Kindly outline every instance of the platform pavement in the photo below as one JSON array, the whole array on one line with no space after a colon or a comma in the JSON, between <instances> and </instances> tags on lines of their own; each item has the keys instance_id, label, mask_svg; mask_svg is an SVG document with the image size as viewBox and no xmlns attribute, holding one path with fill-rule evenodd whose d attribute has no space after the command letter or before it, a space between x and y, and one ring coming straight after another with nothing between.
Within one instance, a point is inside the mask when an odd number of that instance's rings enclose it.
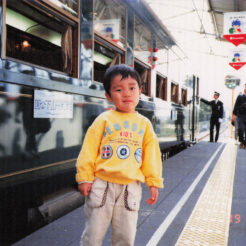
<instances>
[{"instance_id":1,"label":"platform pavement","mask_svg":"<svg viewBox=\"0 0 246 246\"><path fill-rule=\"evenodd\" d=\"M141 208L139 212L139 216L135 246L140 246L147 245L154 232L158 229L159 225L163 223L166 228L158 244L163 246L173 246L177 240L191 213L223 149L225 144L221 143L215 143L201 142L163 162L163 169L165 189L160 190L158 202L152 207L144 202L149 196L149 190L143 185L143 198L141 204ZM81 234L84 227L83 207L80 207L53 222L14 244L14 246L47 246L51 245L68 246L78 246ZM215 155L211 162L192 192L186 200L181 203L184 195L198 176L213 155L217 148L218 154ZM241 220L240 224L237 224L237 232L230 233L231 238L241 236L241 241L246 239L239 231L245 231L246 222ZM111 245L110 240L110 230L109 230L102 245L107 246ZM239 200L233 206L238 211L238 207L242 207ZM245 244L231 245L229 246L242 246ZM246 154L241 150L239 150L244 157ZM242 165L243 158L238 160ZM236 189L241 189L238 184ZM177 211L177 205L181 207ZM152 243L151 246L156 245Z\"/></svg>"},{"instance_id":2,"label":"platform pavement","mask_svg":"<svg viewBox=\"0 0 246 246\"><path fill-rule=\"evenodd\" d=\"M233 246L246 245L246 189L246 150L242 149L238 149L237 154L237 159L235 171L234 184L234 188L232 204L231 215L231 222L230 227L229 240L228 244L229 246Z\"/></svg>"}]
</instances>

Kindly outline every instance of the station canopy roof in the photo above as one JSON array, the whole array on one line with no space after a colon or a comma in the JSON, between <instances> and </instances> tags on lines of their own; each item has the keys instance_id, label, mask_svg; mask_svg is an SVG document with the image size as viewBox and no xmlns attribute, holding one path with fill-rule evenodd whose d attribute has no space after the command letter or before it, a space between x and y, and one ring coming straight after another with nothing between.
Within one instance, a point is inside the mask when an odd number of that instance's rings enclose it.
<instances>
[{"instance_id":1,"label":"station canopy roof","mask_svg":"<svg viewBox=\"0 0 246 246\"><path fill-rule=\"evenodd\" d=\"M223 37L223 14L227 12L235 12L246 11L246 0L144 0L154 12L159 19L165 26L174 38L176 43L179 48L179 56L183 58L189 57L192 52L200 53L228 58L228 48L232 46Z\"/></svg>"}]
</instances>

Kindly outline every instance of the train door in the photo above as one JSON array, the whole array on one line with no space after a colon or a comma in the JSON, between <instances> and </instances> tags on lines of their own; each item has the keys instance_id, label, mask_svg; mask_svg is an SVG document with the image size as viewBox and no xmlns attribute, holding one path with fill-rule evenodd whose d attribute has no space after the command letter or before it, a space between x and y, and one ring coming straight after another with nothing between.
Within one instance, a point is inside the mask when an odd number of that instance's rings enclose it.
<instances>
[{"instance_id":1,"label":"train door","mask_svg":"<svg viewBox=\"0 0 246 246\"><path fill-rule=\"evenodd\" d=\"M196 133L198 129L198 117L199 117L198 113L199 95L199 78L193 75L191 81L192 93L192 97L189 106L189 128L191 133L190 134L190 140L193 142L197 141L196 140Z\"/></svg>"}]
</instances>

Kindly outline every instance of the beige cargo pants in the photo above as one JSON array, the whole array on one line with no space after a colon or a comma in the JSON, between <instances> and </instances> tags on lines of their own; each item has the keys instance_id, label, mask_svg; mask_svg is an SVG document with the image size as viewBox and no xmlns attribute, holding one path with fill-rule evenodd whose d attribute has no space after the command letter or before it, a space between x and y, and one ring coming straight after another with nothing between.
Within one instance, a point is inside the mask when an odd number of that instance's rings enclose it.
<instances>
[{"instance_id":1,"label":"beige cargo pants","mask_svg":"<svg viewBox=\"0 0 246 246\"><path fill-rule=\"evenodd\" d=\"M110 223L112 223L112 246L133 246L135 238L138 215L139 208L142 194L142 190L140 182L133 182L127 185L123 185L107 182L100 179L96 178L92 186L90 194L86 199L84 207L84 212L86 220L84 232L82 234L80 246L100 246L102 243Z\"/></svg>"}]
</instances>

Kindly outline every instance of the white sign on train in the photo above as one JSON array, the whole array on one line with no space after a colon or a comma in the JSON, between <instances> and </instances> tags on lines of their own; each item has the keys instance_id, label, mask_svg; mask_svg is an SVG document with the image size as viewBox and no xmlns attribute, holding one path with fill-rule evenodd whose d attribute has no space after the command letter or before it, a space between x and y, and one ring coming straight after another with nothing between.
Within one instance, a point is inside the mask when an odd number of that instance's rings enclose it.
<instances>
[{"instance_id":1,"label":"white sign on train","mask_svg":"<svg viewBox=\"0 0 246 246\"><path fill-rule=\"evenodd\" d=\"M73 118L73 97L74 96L59 92L52 92L45 90L34 90L34 118Z\"/></svg>"}]
</instances>

